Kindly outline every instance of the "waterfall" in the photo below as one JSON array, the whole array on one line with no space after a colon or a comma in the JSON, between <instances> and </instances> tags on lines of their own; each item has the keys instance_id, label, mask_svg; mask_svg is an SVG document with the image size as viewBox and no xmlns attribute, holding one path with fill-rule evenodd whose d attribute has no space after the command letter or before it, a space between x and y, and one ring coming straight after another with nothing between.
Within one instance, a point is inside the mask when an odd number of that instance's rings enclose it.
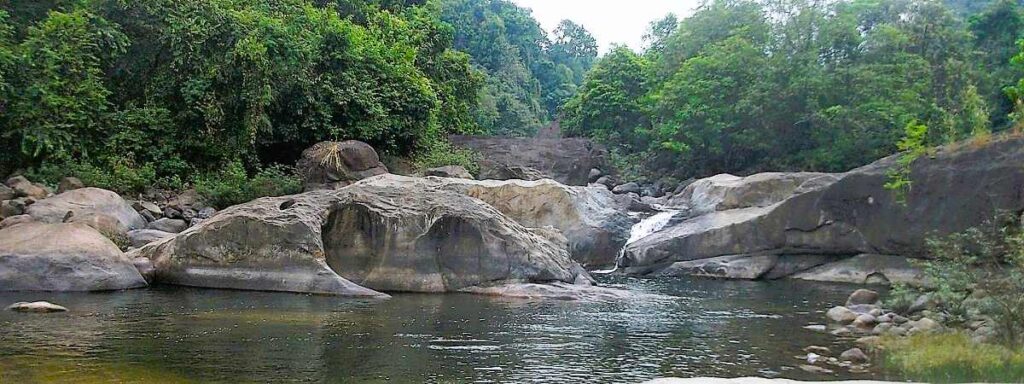
<instances>
[{"instance_id":1,"label":"waterfall","mask_svg":"<svg viewBox=\"0 0 1024 384\"><path fill-rule=\"evenodd\" d=\"M672 219L679 211L665 211L658 213L640 221L631 227L629 238L620 250L616 258L615 266L609 270L594 271L591 273L600 274L607 274L616 271L620 262L623 257L627 246L635 242L640 240L649 235L659 231L669 224Z\"/></svg>"}]
</instances>

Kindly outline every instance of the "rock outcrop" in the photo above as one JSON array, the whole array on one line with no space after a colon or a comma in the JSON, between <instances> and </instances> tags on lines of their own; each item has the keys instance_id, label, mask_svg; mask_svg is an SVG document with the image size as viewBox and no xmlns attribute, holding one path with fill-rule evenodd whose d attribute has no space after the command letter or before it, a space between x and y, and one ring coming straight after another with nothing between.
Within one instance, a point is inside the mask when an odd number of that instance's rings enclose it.
<instances>
[{"instance_id":1,"label":"rock outcrop","mask_svg":"<svg viewBox=\"0 0 1024 384\"><path fill-rule=\"evenodd\" d=\"M155 269L153 279L161 283L204 287L315 293L354 296L384 297L377 291L398 292L452 292L520 283L565 283L588 284L591 280L581 266L570 259L567 251L506 216L481 200L448 189L430 186L429 179L415 179L389 175L369 179L338 190L321 190L288 197L266 198L226 209L214 217L173 237L155 242L132 253L132 257L144 257L152 260Z\"/></svg>"},{"instance_id":2,"label":"rock outcrop","mask_svg":"<svg viewBox=\"0 0 1024 384\"><path fill-rule=\"evenodd\" d=\"M588 184L591 168L606 169L606 150L588 139L572 138L561 139L496 137L488 136L451 136L450 140L456 146L473 150L481 155L479 179L484 180L533 179L550 178L567 185L584 186Z\"/></svg>"},{"instance_id":3,"label":"rock outcrop","mask_svg":"<svg viewBox=\"0 0 1024 384\"><path fill-rule=\"evenodd\" d=\"M472 174L462 166L450 166L431 168L424 171L424 176L429 176L449 178L475 179Z\"/></svg>"},{"instance_id":4,"label":"rock outcrop","mask_svg":"<svg viewBox=\"0 0 1024 384\"><path fill-rule=\"evenodd\" d=\"M493 179L480 181L444 178L413 178L394 175L386 175L363 181L370 184L391 186L397 188L434 189L452 191L481 200L527 228L551 227L560 231L567 241L573 259L589 268L602 267L612 265L629 236L629 232L634 222L607 189L598 187L581 187L567 186L552 180L527 181L519 180L498 181Z\"/></svg>"},{"instance_id":5,"label":"rock outcrop","mask_svg":"<svg viewBox=\"0 0 1024 384\"><path fill-rule=\"evenodd\" d=\"M621 264L627 272L641 274L689 270L704 274L717 270L724 278L732 274L745 278L759 270L764 272L756 277L781 277L776 265L763 269L767 255L803 257L800 263L787 263L785 273L802 279L878 283L910 280L922 284L916 270L907 265L905 257L923 257L926 238L960 231L981 224L1001 211L1017 213L1024 211L1024 137L1001 138L982 147L947 148L913 162L910 177L914 184L904 205L897 201L893 192L884 187L889 173L896 165L897 157L893 156L843 174L765 174L742 178L719 176L690 184L673 202L677 207L688 206L695 217L666 228L630 245ZM758 267L730 274L728 264ZM725 258L711 263L692 263L692 261ZM822 262L829 257L843 259Z\"/></svg>"},{"instance_id":6,"label":"rock outcrop","mask_svg":"<svg viewBox=\"0 0 1024 384\"><path fill-rule=\"evenodd\" d=\"M93 215L106 215L114 218L127 230L141 229L146 227L146 220L134 210L131 205L114 192L97 188L82 188L68 191L63 193L34 203L26 208L27 214L42 222L49 223L60 223L68 220L71 211L71 217Z\"/></svg>"},{"instance_id":7,"label":"rock outcrop","mask_svg":"<svg viewBox=\"0 0 1024 384\"><path fill-rule=\"evenodd\" d=\"M83 224L71 223L50 224L38 222L27 222L0 229L0 291L93 291L116 290L143 287L147 284L136 269L115 244L94 229Z\"/></svg>"},{"instance_id":8,"label":"rock outcrop","mask_svg":"<svg viewBox=\"0 0 1024 384\"><path fill-rule=\"evenodd\" d=\"M328 189L334 189L346 186L356 181L369 177L388 173L387 169L381 161L375 149L368 144L360 141L349 140L342 142L321 142L303 151L302 155L297 164L296 169L302 179L305 190Z\"/></svg>"}]
</instances>

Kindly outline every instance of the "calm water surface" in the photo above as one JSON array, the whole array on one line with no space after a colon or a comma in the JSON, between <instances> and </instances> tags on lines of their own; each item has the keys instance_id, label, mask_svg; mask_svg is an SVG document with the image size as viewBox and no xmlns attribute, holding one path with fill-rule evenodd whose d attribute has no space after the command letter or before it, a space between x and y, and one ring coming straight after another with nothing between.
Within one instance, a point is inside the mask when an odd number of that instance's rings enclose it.
<instances>
[{"instance_id":1,"label":"calm water surface","mask_svg":"<svg viewBox=\"0 0 1024 384\"><path fill-rule=\"evenodd\" d=\"M389 301L362 301L319 296L161 287L145 290L92 294L0 293L0 306L19 301L47 300L70 307L71 313L41 315L0 311L0 382L27 383L44 381L81 382L333 382L353 383L394 382L635 382L663 376L757 376L823 380L847 378L884 378L884 373L815 375L796 370L803 347L814 344L839 349L850 346L827 335L800 328L805 324L823 321L823 311L844 301L852 286L794 282L719 281L687 278L650 280L604 276L605 283L622 288L676 296L609 303L510 300L468 295L397 295Z\"/></svg>"}]
</instances>

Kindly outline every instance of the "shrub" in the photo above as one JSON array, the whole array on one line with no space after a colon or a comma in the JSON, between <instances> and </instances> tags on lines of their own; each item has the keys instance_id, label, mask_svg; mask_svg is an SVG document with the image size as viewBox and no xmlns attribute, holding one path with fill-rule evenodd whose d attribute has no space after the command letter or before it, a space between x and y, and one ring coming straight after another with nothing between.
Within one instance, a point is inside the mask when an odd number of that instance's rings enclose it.
<instances>
[{"instance_id":1,"label":"shrub","mask_svg":"<svg viewBox=\"0 0 1024 384\"><path fill-rule=\"evenodd\" d=\"M932 260L919 263L924 267L926 278L934 284L931 294L948 320L966 322L972 313L991 318L995 329L1004 345L1016 348L1024 344L1024 232L1019 217L1002 214L977 227L942 238L929 239L928 248Z\"/></svg>"},{"instance_id":2,"label":"shrub","mask_svg":"<svg viewBox=\"0 0 1024 384\"><path fill-rule=\"evenodd\" d=\"M27 177L32 180L53 186L64 176L73 176L82 180L85 185L111 190L123 194L127 194L143 192L152 187L174 189L180 188L182 184L179 178L173 177L158 178L153 166L149 163L141 164L136 164L129 154L125 156L116 156L98 160L96 164L87 161L54 163L48 163L29 170Z\"/></svg>"},{"instance_id":3,"label":"shrub","mask_svg":"<svg viewBox=\"0 0 1024 384\"><path fill-rule=\"evenodd\" d=\"M885 364L902 372L908 380L931 382L1019 382L1024 381L1024 352L1012 350L1003 346L973 343L968 336L962 333L947 333L943 334L919 334L906 338L885 339L883 345L885 352Z\"/></svg>"},{"instance_id":4,"label":"shrub","mask_svg":"<svg viewBox=\"0 0 1024 384\"><path fill-rule=\"evenodd\" d=\"M195 182L196 191L202 196L205 202L219 209L253 200L262 197L294 194L301 191L301 182L290 168L276 165L261 169L254 176L250 178L242 164L236 161L231 163L221 171L214 174L198 178Z\"/></svg>"},{"instance_id":5,"label":"shrub","mask_svg":"<svg viewBox=\"0 0 1024 384\"><path fill-rule=\"evenodd\" d=\"M451 143L446 140L438 140L427 146L427 148L419 154L414 157L413 162L420 168L429 168L452 165L462 166L473 175L478 175L479 171L479 154L471 150L454 147Z\"/></svg>"}]
</instances>

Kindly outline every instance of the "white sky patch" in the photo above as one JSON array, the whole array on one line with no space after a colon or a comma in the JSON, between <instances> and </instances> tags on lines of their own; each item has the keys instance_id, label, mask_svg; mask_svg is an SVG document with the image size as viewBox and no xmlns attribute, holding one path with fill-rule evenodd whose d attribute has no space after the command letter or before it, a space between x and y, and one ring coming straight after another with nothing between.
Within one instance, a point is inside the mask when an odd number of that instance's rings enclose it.
<instances>
[{"instance_id":1,"label":"white sky patch","mask_svg":"<svg viewBox=\"0 0 1024 384\"><path fill-rule=\"evenodd\" d=\"M569 19L584 26L594 35L599 44L601 53L607 52L611 44L625 44L636 50L642 49L642 38L650 22L660 19L671 12L682 18L690 14L700 4L701 0L511 0L518 5L533 10L534 16L545 30L551 33L561 20Z\"/></svg>"}]
</instances>

